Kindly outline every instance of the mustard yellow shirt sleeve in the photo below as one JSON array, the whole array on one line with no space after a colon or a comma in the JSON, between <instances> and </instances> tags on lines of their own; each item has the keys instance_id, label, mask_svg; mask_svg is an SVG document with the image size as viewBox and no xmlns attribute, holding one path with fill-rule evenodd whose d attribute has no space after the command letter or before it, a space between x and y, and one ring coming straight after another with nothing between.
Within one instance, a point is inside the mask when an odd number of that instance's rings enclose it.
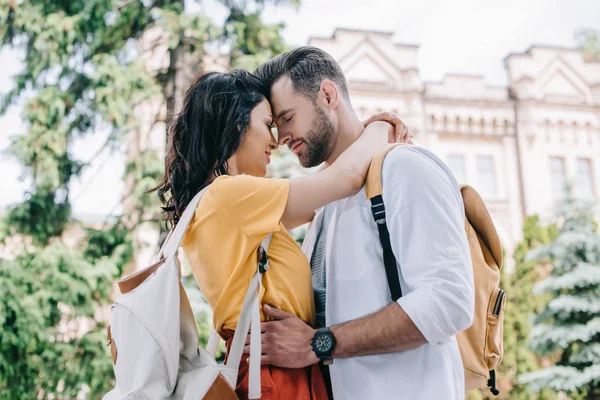
<instances>
[{"instance_id":1,"label":"mustard yellow shirt sleeve","mask_svg":"<svg viewBox=\"0 0 600 400\"><path fill-rule=\"evenodd\" d=\"M242 230L249 235L262 235L279 230L280 223L287 203L289 191L289 181L285 179L263 178L244 175L222 177L213 183L213 195L222 212L228 214L234 222L238 223Z\"/></svg>"}]
</instances>

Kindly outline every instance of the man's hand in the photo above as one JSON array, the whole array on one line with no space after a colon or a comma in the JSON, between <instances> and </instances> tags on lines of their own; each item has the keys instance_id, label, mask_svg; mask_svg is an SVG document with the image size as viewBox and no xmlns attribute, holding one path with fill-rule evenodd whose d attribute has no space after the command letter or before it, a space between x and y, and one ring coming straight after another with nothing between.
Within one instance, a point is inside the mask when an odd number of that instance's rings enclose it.
<instances>
[{"instance_id":1,"label":"man's hand","mask_svg":"<svg viewBox=\"0 0 600 400\"><path fill-rule=\"evenodd\" d=\"M387 122L394 126L394 130L390 130L390 133L388 139L389 143L397 143L395 142L403 143L414 144L414 137L408 128L399 118L395 113L390 113L384 112L372 116L362 123L365 127L371 123L377 121L382 121Z\"/></svg>"},{"instance_id":2,"label":"man's hand","mask_svg":"<svg viewBox=\"0 0 600 400\"><path fill-rule=\"evenodd\" d=\"M266 305L263 308L267 315L275 320L261 323L261 337L262 349L261 364L265 365L270 364L278 367L289 368L302 368L319 362L318 358L312 350L311 341L316 330L294 315ZM244 354L248 356L250 349L250 336L248 336L244 350Z\"/></svg>"}]
</instances>

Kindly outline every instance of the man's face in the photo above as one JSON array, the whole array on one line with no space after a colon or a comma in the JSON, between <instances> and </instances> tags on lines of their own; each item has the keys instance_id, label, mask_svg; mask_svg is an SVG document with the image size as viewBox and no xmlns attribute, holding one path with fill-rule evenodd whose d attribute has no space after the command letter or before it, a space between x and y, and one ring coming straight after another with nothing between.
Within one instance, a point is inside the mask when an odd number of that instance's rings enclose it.
<instances>
[{"instance_id":1,"label":"man's face","mask_svg":"<svg viewBox=\"0 0 600 400\"><path fill-rule=\"evenodd\" d=\"M335 127L324 109L318 104L313 103L310 99L294 90L292 83L288 76L283 76L274 83L271 89L271 104L273 111L274 121L277 125L278 141L280 145L286 145L299 159L301 165L306 168L317 166L326 160L332 152L335 142L336 134Z\"/></svg>"}]
</instances>

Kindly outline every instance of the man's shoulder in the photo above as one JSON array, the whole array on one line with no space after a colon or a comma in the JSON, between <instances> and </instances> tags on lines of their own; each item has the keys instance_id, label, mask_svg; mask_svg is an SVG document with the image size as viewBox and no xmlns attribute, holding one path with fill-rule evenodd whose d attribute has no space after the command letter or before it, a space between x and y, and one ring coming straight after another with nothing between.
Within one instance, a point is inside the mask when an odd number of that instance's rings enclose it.
<instances>
[{"instance_id":1,"label":"man's shoulder","mask_svg":"<svg viewBox=\"0 0 600 400\"><path fill-rule=\"evenodd\" d=\"M399 146L389 151L384 160L382 168L384 176L387 171L393 170L394 174L390 176L405 175L421 175L415 173L423 169L432 172L446 173L447 167L441 159L431 151L419 146L413 145L407 145L405 146Z\"/></svg>"},{"instance_id":2,"label":"man's shoulder","mask_svg":"<svg viewBox=\"0 0 600 400\"><path fill-rule=\"evenodd\" d=\"M439 159L434 153L420 146L414 145L405 145L401 146L398 146L389 151L386 156L383 163L384 167L390 164L408 164L406 165L427 163L431 161L437 162Z\"/></svg>"},{"instance_id":3,"label":"man's shoulder","mask_svg":"<svg viewBox=\"0 0 600 400\"><path fill-rule=\"evenodd\" d=\"M422 147L414 145L408 146L399 146L391 150L385 158L382 167L382 181L384 186L399 186L407 189L414 185L422 186L427 184L436 185L444 183L449 183L453 186L458 187L452 173L443 161L434 153Z\"/></svg>"}]
</instances>

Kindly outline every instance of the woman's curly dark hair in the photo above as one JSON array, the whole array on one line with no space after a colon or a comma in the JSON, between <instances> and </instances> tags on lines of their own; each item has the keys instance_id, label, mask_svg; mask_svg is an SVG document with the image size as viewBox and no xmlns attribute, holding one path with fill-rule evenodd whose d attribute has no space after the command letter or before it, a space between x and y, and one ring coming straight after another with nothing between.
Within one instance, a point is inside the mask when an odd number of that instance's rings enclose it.
<instances>
[{"instance_id":1,"label":"woman's curly dark hair","mask_svg":"<svg viewBox=\"0 0 600 400\"><path fill-rule=\"evenodd\" d=\"M261 81L249 72L242 70L236 70L226 73L210 72L197 79L186 92L182 110L172 124L169 131L165 165L165 175L161 182L149 192L157 191L166 215L167 224L175 225L186 207L196 193L209 183L213 177L228 174L227 160L237 151L250 123L250 113L265 97L261 90Z\"/></svg>"}]
</instances>

